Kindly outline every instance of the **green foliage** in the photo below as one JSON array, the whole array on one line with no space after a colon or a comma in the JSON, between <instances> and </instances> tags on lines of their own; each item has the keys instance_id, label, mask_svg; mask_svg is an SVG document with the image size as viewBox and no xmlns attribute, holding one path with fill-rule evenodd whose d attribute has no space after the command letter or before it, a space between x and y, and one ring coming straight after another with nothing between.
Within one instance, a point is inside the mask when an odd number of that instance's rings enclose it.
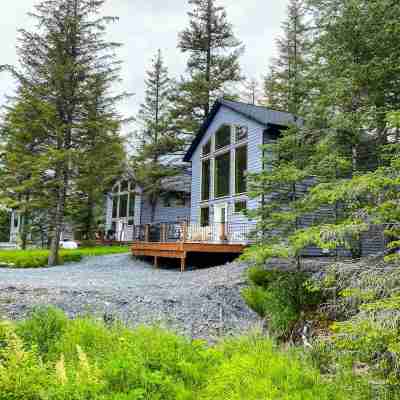
<instances>
[{"instance_id":1,"label":"green foliage","mask_svg":"<svg viewBox=\"0 0 400 400\"><path fill-rule=\"evenodd\" d=\"M213 399L236 400L251 400L283 398L297 400L319 399L324 400L367 399L365 390L351 381L350 373L344 386L342 380L326 379L297 352L280 350L267 339L255 336L230 340L211 347L200 341L191 341L160 329L142 327L132 330L119 325L109 327L89 318L79 318L73 321L65 319L60 312L51 309L36 311L28 321L13 324L0 322L0 400L17 400L116 400L209 400Z\"/></svg>"},{"instance_id":2,"label":"green foliage","mask_svg":"<svg viewBox=\"0 0 400 400\"><path fill-rule=\"evenodd\" d=\"M243 290L243 296L247 304L262 317L268 318L268 330L279 337L286 337L291 333L294 326L304 314L313 310L319 305L322 300L321 292L319 288L314 287L308 276L303 273L291 271L287 272L275 270L267 270L255 267L249 270L249 278L251 286Z\"/></svg>"},{"instance_id":3,"label":"green foliage","mask_svg":"<svg viewBox=\"0 0 400 400\"><path fill-rule=\"evenodd\" d=\"M13 268L38 268L47 266L47 261L49 254L49 250L4 250L0 252L0 265L3 266ZM112 254L128 253L130 248L123 246L107 246L105 247L97 247L81 248L74 250L61 250L59 263L78 262L84 257L109 255Z\"/></svg>"},{"instance_id":4,"label":"green foliage","mask_svg":"<svg viewBox=\"0 0 400 400\"><path fill-rule=\"evenodd\" d=\"M180 32L178 46L182 52L188 54L187 73L175 86L171 98L173 106L172 113L174 124L179 131L188 134L190 139L196 133L209 113L211 104L220 96L232 97L229 86L241 80L239 59L243 49L239 40L235 37L232 25L228 22L226 10L222 6L218 5L216 0L189 0L189 4L194 8L188 14L190 19L189 27Z\"/></svg>"},{"instance_id":5,"label":"green foliage","mask_svg":"<svg viewBox=\"0 0 400 400\"><path fill-rule=\"evenodd\" d=\"M10 239L10 228L11 220L10 215L11 215L9 211L1 208L1 205L0 208L0 242L8 242Z\"/></svg>"}]
</instances>

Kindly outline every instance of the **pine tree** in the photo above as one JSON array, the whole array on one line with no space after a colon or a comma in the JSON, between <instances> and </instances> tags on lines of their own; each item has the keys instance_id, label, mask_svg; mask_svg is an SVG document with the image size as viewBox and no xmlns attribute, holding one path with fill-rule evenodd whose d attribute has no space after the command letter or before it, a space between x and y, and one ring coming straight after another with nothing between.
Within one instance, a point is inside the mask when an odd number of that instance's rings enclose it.
<instances>
[{"instance_id":1,"label":"pine tree","mask_svg":"<svg viewBox=\"0 0 400 400\"><path fill-rule=\"evenodd\" d=\"M243 89L241 92L240 98L243 102L254 105L258 105L260 102L262 96L260 91L259 82L254 78L250 79L247 79L242 82Z\"/></svg>"},{"instance_id":2,"label":"pine tree","mask_svg":"<svg viewBox=\"0 0 400 400\"><path fill-rule=\"evenodd\" d=\"M104 39L106 24L116 19L108 17L98 17L105 0L46 0L37 5L32 15L40 28L36 32L20 31L20 44L18 49L20 56L20 70L11 67L7 68L18 78L22 91L28 99L28 110L22 110L25 120L29 120L29 112L32 111L33 117L31 124L35 126L28 140L37 150L38 154L32 160L31 169L36 172L25 179L26 185L31 189L35 178L46 188L38 198L41 208L43 200L48 203L49 214L51 223L50 230L51 244L50 248L49 265L57 264L60 239L68 206L68 198L72 195L74 174L80 169L80 161L87 150L87 143L82 138L87 132L87 120L84 113L88 98L94 98L87 81L99 74L105 74L111 83L114 76L116 63L114 51L120 45L108 42ZM11 131L19 127L12 125ZM27 103L25 98L22 103Z\"/></svg>"},{"instance_id":3,"label":"pine tree","mask_svg":"<svg viewBox=\"0 0 400 400\"><path fill-rule=\"evenodd\" d=\"M309 50L309 37L307 27L305 21L307 13L304 0L290 0L288 5L287 18L282 27L284 34L277 40L278 52L278 57L272 61L272 65L264 81L264 103L269 107L279 110L287 111L297 114L301 108L301 104L304 99L305 93L305 89L303 80L306 67L307 54Z\"/></svg>"},{"instance_id":4,"label":"pine tree","mask_svg":"<svg viewBox=\"0 0 400 400\"><path fill-rule=\"evenodd\" d=\"M400 5L395 6L389 1L366 1L338 2L334 0L309 0L306 5L311 8L313 31L313 41L304 80L309 92L301 108L304 118L304 124L300 125L296 134L290 132L277 142L278 151L292 137L292 148L272 171L272 176L261 174L255 177L256 189L266 197L273 194L269 184L284 169L289 160L304 177L313 177L315 185L303 199L280 205L283 209L276 207L268 214L260 212L258 216L261 226L271 225L280 219L290 224L290 231L276 229L275 248L268 243L262 245L251 255L262 261L278 254L300 254L303 249L310 245L333 250L344 246L359 256L359 236L373 224L388 224L392 247L398 246L399 231L393 228L399 221L399 207L398 118L395 112L399 107L398 64L395 59L400 55L399 32L395 27L400 16ZM308 226L293 224L310 215L314 216ZM263 178L267 183L266 188L262 189Z\"/></svg>"},{"instance_id":5,"label":"pine tree","mask_svg":"<svg viewBox=\"0 0 400 400\"><path fill-rule=\"evenodd\" d=\"M94 241L96 232L103 221L105 202L104 194L117 176L121 176L124 171L126 156L120 130L123 121L115 106L128 95L124 93L115 96L108 94L108 87L113 78L104 74L100 73L87 80L88 90L88 95L83 105L84 115L84 123L82 127L81 142L84 149L79 160L79 168L73 179L73 205L70 209L73 217L74 225L78 227L83 238Z\"/></svg>"},{"instance_id":6,"label":"pine tree","mask_svg":"<svg viewBox=\"0 0 400 400\"><path fill-rule=\"evenodd\" d=\"M189 0L190 4L194 7L193 11L189 12L190 26L180 33L178 46L183 53L188 53L187 76L182 78L177 84L175 93L172 97L175 105L173 114L178 128L187 133L192 134L196 132L200 125L209 114L211 104L216 98L231 94L228 85L242 80L240 72L239 58L243 50L240 42L234 35L232 25L228 22L226 12L223 7L216 5L216 0Z\"/></svg>"},{"instance_id":7,"label":"pine tree","mask_svg":"<svg viewBox=\"0 0 400 400\"><path fill-rule=\"evenodd\" d=\"M136 154L132 160L133 167L135 174L135 178L142 189L144 194L149 198L152 210L151 219L154 222L156 206L162 192L162 180L167 177L175 175L180 171L173 165L171 165L172 156L182 148L183 143L179 135L170 125L170 110L169 93L171 86L171 81L168 76L168 71L164 64L161 52L159 50L157 55L152 62L151 69L147 72L145 100L140 108L138 118L142 125L138 139L140 146Z\"/></svg>"}]
</instances>

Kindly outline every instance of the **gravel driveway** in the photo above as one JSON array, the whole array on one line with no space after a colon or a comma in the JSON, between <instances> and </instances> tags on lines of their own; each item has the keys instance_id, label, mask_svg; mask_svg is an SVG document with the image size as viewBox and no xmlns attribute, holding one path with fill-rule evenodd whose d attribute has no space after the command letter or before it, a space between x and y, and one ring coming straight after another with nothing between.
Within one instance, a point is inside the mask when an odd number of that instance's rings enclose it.
<instances>
[{"instance_id":1,"label":"gravel driveway","mask_svg":"<svg viewBox=\"0 0 400 400\"><path fill-rule=\"evenodd\" d=\"M86 258L82 262L49 269L0 269L0 316L13 319L23 318L34 306L51 304L60 308L72 317L81 314L90 313L102 318L110 319L117 318L131 325L144 324L160 324L195 338L201 338L212 340L222 335L244 333L260 322L255 314L247 308L240 296L240 291L244 284L245 265L233 263L224 266L188 271L183 274L172 268L153 269L151 265L133 258L130 254Z\"/></svg>"}]
</instances>

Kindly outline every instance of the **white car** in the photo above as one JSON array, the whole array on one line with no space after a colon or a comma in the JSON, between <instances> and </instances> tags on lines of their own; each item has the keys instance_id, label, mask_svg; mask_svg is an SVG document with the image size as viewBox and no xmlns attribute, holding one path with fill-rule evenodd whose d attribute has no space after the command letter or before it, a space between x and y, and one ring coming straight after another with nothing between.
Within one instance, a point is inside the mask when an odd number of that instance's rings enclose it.
<instances>
[{"instance_id":1,"label":"white car","mask_svg":"<svg viewBox=\"0 0 400 400\"><path fill-rule=\"evenodd\" d=\"M64 249L76 249L78 248L78 244L76 242L72 241L61 241L60 243L60 247Z\"/></svg>"}]
</instances>

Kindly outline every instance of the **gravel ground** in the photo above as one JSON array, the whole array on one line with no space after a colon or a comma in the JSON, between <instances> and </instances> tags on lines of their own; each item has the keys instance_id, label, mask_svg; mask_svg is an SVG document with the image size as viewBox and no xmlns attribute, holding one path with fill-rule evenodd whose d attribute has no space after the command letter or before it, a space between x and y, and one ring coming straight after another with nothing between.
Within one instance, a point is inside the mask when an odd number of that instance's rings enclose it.
<instances>
[{"instance_id":1,"label":"gravel ground","mask_svg":"<svg viewBox=\"0 0 400 400\"><path fill-rule=\"evenodd\" d=\"M240 290L245 285L243 276L246 266L235 263L204 269L199 269L181 273L177 269L166 267L156 270L149 264L125 254L120 255L86 258L82 262L49 269L0 269L0 317L15 319L23 318L36 306L51 304L62 309L71 317L90 313L107 320L118 319L132 326L140 324L158 324L195 338L202 338L213 341L218 337L243 333L256 326L260 326L260 322L256 315L245 305L240 295Z\"/></svg>"}]
</instances>

